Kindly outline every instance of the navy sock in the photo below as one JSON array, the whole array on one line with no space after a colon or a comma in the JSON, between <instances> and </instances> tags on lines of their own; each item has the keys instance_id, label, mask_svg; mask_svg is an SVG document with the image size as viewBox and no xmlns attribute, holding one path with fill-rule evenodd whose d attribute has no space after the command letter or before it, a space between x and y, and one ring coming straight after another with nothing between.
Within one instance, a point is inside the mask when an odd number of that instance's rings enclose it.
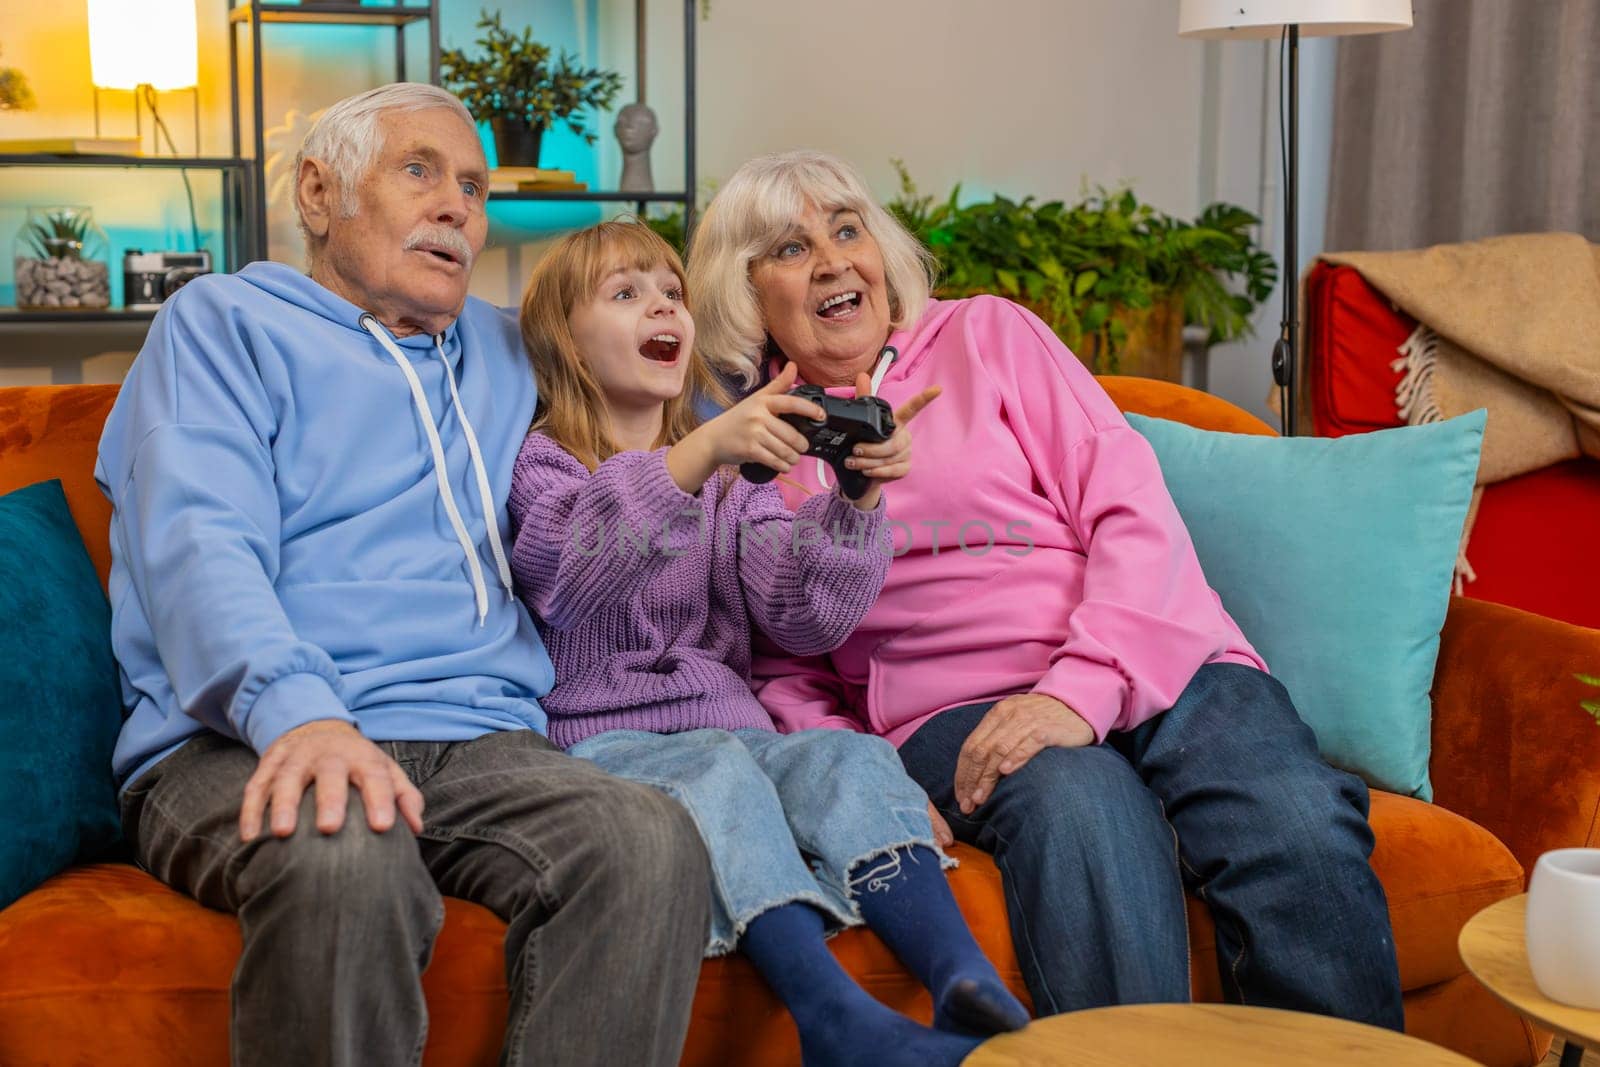
<instances>
[{"instance_id":1,"label":"navy sock","mask_svg":"<svg viewBox=\"0 0 1600 1067\"><path fill-rule=\"evenodd\" d=\"M750 922L738 945L793 1015L800 1035L803 1063L808 1067L956 1067L979 1043L973 1038L931 1030L886 1007L867 994L837 962L825 944L822 914L807 904L791 903L766 911Z\"/></svg>"},{"instance_id":2,"label":"navy sock","mask_svg":"<svg viewBox=\"0 0 1600 1067\"><path fill-rule=\"evenodd\" d=\"M934 1025L937 1029L984 1036L1020 1029L1030 1021L1027 1010L1008 989L974 939L954 899L936 853L925 846L913 845L861 862L850 873L850 881L863 919L932 993L935 1007Z\"/></svg>"}]
</instances>

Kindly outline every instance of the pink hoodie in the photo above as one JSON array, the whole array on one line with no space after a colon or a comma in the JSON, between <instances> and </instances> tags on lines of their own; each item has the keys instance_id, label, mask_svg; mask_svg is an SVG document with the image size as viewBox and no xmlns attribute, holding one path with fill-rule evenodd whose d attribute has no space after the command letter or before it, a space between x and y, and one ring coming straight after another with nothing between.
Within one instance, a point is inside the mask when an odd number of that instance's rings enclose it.
<instances>
[{"instance_id":1,"label":"pink hoodie","mask_svg":"<svg viewBox=\"0 0 1600 1067\"><path fill-rule=\"evenodd\" d=\"M845 644L827 656L799 658L760 647L753 668L757 694L782 731L830 726L879 734L899 745L939 710L1026 692L1046 693L1071 707L1093 727L1098 740L1170 709L1199 667L1213 661L1266 668L1209 587L1148 442L1131 427L1091 374L1035 315L999 297L931 303L917 325L888 339L899 354L877 392L895 408L933 384L944 393L916 418L912 472L884 489L896 557L877 602ZM831 470L807 457L779 483L791 508L833 482Z\"/></svg>"}]
</instances>

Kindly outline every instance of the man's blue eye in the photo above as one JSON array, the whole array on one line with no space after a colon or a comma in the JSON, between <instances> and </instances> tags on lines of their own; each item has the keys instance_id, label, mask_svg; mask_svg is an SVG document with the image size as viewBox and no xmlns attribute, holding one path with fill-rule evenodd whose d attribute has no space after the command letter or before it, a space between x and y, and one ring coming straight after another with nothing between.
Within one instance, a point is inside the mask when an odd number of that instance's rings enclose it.
<instances>
[{"instance_id":1,"label":"man's blue eye","mask_svg":"<svg viewBox=\"0 0 1600 1067\"><path fill-rule=\"evenodd\" d=\"M476 198L479 194L479 188L476 182L465 182L462 187L464 192L470 197Z\"/></svg>"},{"instance_id":2,"label":"man's blue eye","mask_svg":"<svg viewBox=\"0 0 1600 1067\"><path fill-rule=\"evenodd\" d=\"M416 177L423 177L425 173L425 169L421 163L411 163L406 166L406 171Z\"/></svg>"}]
</instances>

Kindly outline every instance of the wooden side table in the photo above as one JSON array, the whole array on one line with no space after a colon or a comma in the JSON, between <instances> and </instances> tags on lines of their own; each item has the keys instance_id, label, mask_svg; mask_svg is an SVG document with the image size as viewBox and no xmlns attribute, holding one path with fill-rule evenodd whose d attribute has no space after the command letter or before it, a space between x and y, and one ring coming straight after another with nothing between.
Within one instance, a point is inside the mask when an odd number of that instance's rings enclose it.
<instances>
[{"instance_id":1,"label":"wooden side table","mask_svg":"<svg viewBox=\"0 0 1600 1067\"><path fill-rule=\"evenodd\" d=\"M989 1039L964 1061L964 1067L1040 1067L1057 1064L1079 1067L1169 1067L1172 1063L1225 1064L1234 1067L1311 1063L1333 1067L1368 1067L1375 1063L1428 1067L1467 1067L1472 1061L1437 1045L1380 1028L1312 1014L1224 1004L1159 1004L1111 1007L1057 1015L1035 1021L1021 1031Z\"/></svg>"},{"instance_id":2,"label":"wooden side table","mask_svg":"<svg viewBox=\"0 0 1600 1067\"><path fill-rule=\"evenodd\" d=\"M1531 1021L1560 1035L1565 1043L1561 1060L1562 1067L1579 1067L1585 1046L1600 1047L1600 1012L1569 1006L1546 998L1536 985L1527 959L1525 937L1526 893L1496 902L1478 913L1463 927L1458 940L1459 952L1469 971L1496 997Z\"/></svg>"}]
</instances>

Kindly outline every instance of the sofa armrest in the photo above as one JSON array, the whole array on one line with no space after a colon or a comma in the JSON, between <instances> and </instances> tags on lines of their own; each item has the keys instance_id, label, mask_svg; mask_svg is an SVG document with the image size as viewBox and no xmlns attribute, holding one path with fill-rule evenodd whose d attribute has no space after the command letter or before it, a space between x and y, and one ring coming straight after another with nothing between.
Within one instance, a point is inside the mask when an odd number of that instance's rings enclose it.
<instances>
[{"instance_id":1,"label":"sofa armrest","mask_svg":"<svg viewBox=\"0 0 1600 1067\"><path fill-rule=\"evenodd\" d=\"M1452 597L1444 628L1433 690L1432 753L1430 771L1437 803L1482 825L1502 840L1529 873L1539 854L1552 848L1600 845L1600 726L1579 704L1595 692L1574 677L1575 673L1600 674L1600 632L1486 601Z\"/></svg>"}]
</instances>

